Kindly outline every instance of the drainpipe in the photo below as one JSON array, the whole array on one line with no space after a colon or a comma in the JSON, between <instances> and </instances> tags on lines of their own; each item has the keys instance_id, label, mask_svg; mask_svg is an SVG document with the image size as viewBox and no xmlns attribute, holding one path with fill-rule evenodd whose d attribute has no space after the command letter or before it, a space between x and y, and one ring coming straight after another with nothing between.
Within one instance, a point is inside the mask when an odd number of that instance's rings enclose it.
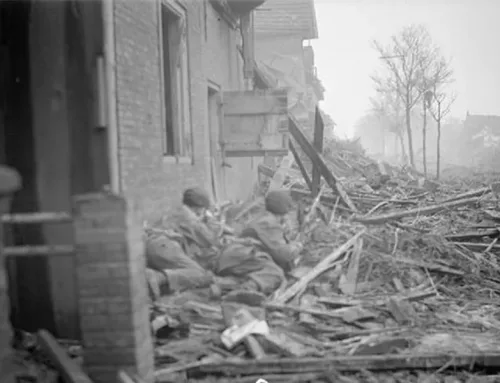
<instances>
[{"instance_id":1,"label":"drainpipe","mask_svg":"<svg viewBox=\"0 0 500 383\"><path fill-rule=\"evenodd\" d=\"M110 169L110 183L111 191L116 194L120 193L122 189L121 184L118 143L119 144L117 117L116 108L117 104L116 99L116 84L115 61L115 43L114 20L114 0L102 0L103 27L104 43L104 49L106 93L108 142L108 161Z\"/></svg>"}]
</instances>

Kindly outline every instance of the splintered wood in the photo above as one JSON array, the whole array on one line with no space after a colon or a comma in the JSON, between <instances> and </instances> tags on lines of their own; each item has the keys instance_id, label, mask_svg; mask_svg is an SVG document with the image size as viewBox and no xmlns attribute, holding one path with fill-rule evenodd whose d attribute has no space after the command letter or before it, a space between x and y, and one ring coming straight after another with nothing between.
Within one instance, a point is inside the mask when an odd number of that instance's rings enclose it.
<instances>
[{"instance_id":1,"label":"splintered wood","mask_svg":"<svg viewBox=\"0 0 500 383\"><path fill-rule=\"evenodd\" d=\"M494 182L488 185L453 180L437 183L426 180L416 170L399 168L366 157L356 142L325 141L321 155L309 140L307 132L290 116L291 152L276 168L260 165L258 170L262 177L270 179L270 185L262 184L261 196L270 188L289 188L302 212L292 217L286 236L303 243L303 250L286 282L269 297L256 294L255 299L233 302L236 308L228 309L229 298L212 298L205 292L188 292L165 298L161 308L163 313L175 319L163 339L157 338L157 381L224 381L253 383L260 379L276 382L474 382L500 381L500 376L486 376L484 370L500 368L500 319L500 281L498 277L500 246L499 184ZM231 222L247 221L262 204L262 199L241 208ZM228 348L223 334L238 334L237 341ZM248 322L234 321L237 312L246 314ZM180 336L181 325L189 327L189 336Z\"/></svg>"},{"instance_id":2,"label":"splintered wood","mask_svg":"<svg viewBox=\"0 0 500 383\"><path fill-rule=\"evenodd\" d=\"M301 291L312 281L326 271L332 269L339 260L351 247L355 245L356 241L364 234L364 230L359 232L338 248L334 250L331 254L323 259L309 272L301 278L301 279L291 286L280 295L274 298L273 303L284 303L288 301Z\"/></svg>"}]
</instances>

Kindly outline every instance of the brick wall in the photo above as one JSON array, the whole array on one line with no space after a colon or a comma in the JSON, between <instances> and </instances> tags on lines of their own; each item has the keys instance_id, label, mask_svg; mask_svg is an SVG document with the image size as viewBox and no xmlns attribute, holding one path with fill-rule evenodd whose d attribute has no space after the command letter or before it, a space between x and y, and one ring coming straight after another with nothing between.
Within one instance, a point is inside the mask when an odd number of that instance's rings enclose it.
<instances>
[{"instance_id":1,"label":"brick wall","mask_svg":"<svg viewBox=\"0 0 500 383\"><path fill-rule=\"evenodd\" d=\"M143 214L142 219L154 219L180 200L181 191L186 187L206 182L206 170L204 162L207 151L205 143L205 121L206 99L200 89L200 82L204 80L203 74L199 69L201 58L201 38L202 28L200 24L199 9L202 5L197 2L186 2L188 17L188 34L191 93L192 126L194 138L194 164L172 164L163 157L162 142L163 129L161 119L162 106L161 101L159 20L158 16L159 6L158 1L139 1L117 0L114 7L117 89L117 111L119 135L119 150L122 186L125 195L139 205Z\"/></svg>"},{"instance_id":2,"label":"brick wall","mask_svg":"<svg viewBox=\"0 0 500 383\"><path fill-rule=\"evenodd\" d=\"M76 279L78 287L78 303L83 344L85 351L84 359L86 370L96 383L115 382L119 369L131 370L148 383L153 381L154 368L152 339L150 331L144 257L141 236L142 231L130 206L122 197L105 194L93 194L75 197L73 210L75 230L76 260Z\"/></svg>"},{"instance_id":3,"label":"brick wall","mask_svg":"<svg viewBox=\"0 0 500 383\"><path fill-rule=\"evenodd\" d=\"M119 150L122 184L124 193L139 205L143 213L142 219L155 219L177 203L184 188L197 184L208 188L210 184L208 111L207 96L209 82L218 86L223 91L244 89L241 58L237 49L239 31L233 29L212 7L208 1L183 1L187 12L189 69L191 98L191 117L194 140L194 164L172 164L162 156L162 139L163 129L161 119L160 43L158 29L159 2L155 1L140 1L116 0L114 14L115 22L116 66L117 76L117 109L119 132ZM234 199L252 185L247 174L256 174L259 159L229 159L232 168L224 168L227 193L225 197ZM219 137L210 137L217 142Z\"/></svg>"},{"instance_id":4,"label":"brick wall","mask_svg":"<svg viewBox=\"0 0 500 383\"><path fill-rule=\"evenodd\" d=\"M240 42L240 31L230 28L227 22L208 4L206 10L206 32L203 55L204 70L208 80L220 86L222 91L239 90L245 90L245 85L243 77L243 61L237 47ZM231 200L244 199L251 195L258 178L257 167L263 161L263 157L248 157L246 158L226 158L225 162L231 166L223 168L223 198Z\"/></svg>"}]
</instances>

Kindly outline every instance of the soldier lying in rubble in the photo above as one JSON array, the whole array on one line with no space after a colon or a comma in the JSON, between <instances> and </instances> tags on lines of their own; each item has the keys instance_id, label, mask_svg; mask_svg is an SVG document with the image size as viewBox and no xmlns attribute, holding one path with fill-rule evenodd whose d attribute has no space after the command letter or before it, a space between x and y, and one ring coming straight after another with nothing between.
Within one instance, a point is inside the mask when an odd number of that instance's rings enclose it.
<instances>
[{"instance_id":1,"label":"soldier lying in rubble","mask_svg":"<svg viewBox=\"0 0 500 383\"><path fill-rule=\"evenodd\" d=\"M228 279L233 281L233 288L242 291L255 291L267 295L275 291L285 280L285 273L290 271L298 254L302 249L302 245L298 243L289 243L285 238L283 225L285 217L291 210L293 206L293 201L288 191L281 190L277 191L270 191L266 196L265 201L266 211L248 224L242 231L239 238L225 248L217 260L214 272L221 277L226 277L218 281L226 281L225 286L218 286L222 293L231 288L231 283L227 283Z\"/></svg>"},{"instance_id":2,"label":"soldier lying in rubble","mask_svg":"<svg viewBox=\"0 0 500 383\"><path fill-rule=\"evenodd\" d=\"M208 287L213 281L213 274L209 271L213 257L217 254L217 249L220 245L218 241L218 235L206 223L205 214L211 204L209 196L204 190L197 188L191 188L184 191L182 205L170 215L162 219L151 228L146 229L146 249L147 275L151 298L155 300L161 295L195 288Z\"/></svg>"}]
</instances>

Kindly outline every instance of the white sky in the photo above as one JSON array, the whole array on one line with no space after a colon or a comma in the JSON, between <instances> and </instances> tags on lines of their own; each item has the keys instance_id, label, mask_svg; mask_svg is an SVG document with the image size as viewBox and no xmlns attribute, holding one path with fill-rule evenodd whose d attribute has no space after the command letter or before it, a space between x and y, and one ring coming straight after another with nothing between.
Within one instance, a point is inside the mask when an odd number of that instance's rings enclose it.
<instances>
[{"instance_id":1,"label":"white sky","mask_svg":"<svg viewBox=\"0 0 500 383\"><path fill-rule=\"evenodd\" d=\"M458 96L451 114L463 119L468 109L471 113L500 115L500 0L315 0L319 34L319 39L312 42L315 52L315 59L319 77L326 88L325 99L321 106L338 123L337 132L340 136L351 133L351 128L355 122L370 106L368 98L373 94L372 85L369 75L382 64L376 52L371 47L371 42L374 38L387 43L391 35L398 32L403 26L413 23L422 23L427 27L435 42L439 44L445 56L451 58L456 80L454 88Z\"/></svg>"}]
</instances>

